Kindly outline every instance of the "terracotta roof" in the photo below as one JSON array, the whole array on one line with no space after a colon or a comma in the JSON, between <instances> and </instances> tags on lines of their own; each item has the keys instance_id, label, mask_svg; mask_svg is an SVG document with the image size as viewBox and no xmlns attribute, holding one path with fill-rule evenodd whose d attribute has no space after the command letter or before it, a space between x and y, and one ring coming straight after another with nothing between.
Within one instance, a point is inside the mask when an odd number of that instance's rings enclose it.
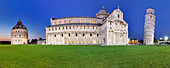
<instances>
[{"instance_id":1,"label":"terracotta roof","mask_svg":"<svg viewBox=\"0 0 170 68\"><path fill-rule=\"evenodd\" d=\"M12 30L15 29L28 29L21 23L23 22L19 19L17 23L13 28Z\"/></svg>"}]
</instances>

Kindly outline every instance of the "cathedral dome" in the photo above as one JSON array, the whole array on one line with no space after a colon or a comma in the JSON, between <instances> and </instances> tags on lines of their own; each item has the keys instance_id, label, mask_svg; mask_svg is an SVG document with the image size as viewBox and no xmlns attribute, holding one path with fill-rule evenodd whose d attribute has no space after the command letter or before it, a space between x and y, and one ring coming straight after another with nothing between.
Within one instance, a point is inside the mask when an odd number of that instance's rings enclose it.
<instances>
[{"instance_id":1,"label":"cathedral dome","mask_svg":"<svg viewBox=\"0 0 170 68\"><path fill-rule=\"evenodd\" d=\"M23 25L21 20L18 20L17 24L12 28L15 29L28 29Z\"/></svg>"},{"instance_id":2,"label":"cathedral dome","mask_svg":"<svg viewBox=\"0 0 170 68\"><path fill-rule=\"evenodd\" d=\"M101 10L96 14L96 17L101 18L105 18L109 15L108 11L104 8L104 5Z\"/></svg>"}]
</instances>

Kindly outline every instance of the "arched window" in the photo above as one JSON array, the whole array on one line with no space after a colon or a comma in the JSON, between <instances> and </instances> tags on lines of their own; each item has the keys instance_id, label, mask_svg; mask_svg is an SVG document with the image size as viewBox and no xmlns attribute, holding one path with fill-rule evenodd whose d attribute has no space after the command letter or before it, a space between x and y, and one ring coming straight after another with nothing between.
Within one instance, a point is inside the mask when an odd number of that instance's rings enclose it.
<instances>
[{"instance_id":1,"label":"arched window","mask_svg":"<svg viewBox=\"0 0 170 68\"><path fill-rule=\"evenodd\" d=\"M118 19L120 17L118 14Z\"/></svg>"},{"instance_id":2,"label":"arched window","mask_svg":"<svg viewBox=\"0 0 170 68\"><path fill-rule=\"evenodd\" d=\"M77 38L77 33L75 35Z\"/></svg>"},{"instance_id":3,"label":"arched window","mask_svg":"<svg viewBox=\"0 0 170 68\"><path fill-rule=\"evenodd\" d=\"M63 34L61 34L61 37L63 37Z\"/></svg>"},{"instance_id":4,"label":"arched window","mask_svg":"<svg viewBox=\"0 0 170 68\"><path fill-rule=\"evenodd\" d=\"M71 29L71 25L70 28L68 29Z\"/></svg>"},{"instance_id":5,"label":"arched window","mask_svg":"<svg viewBox=\"0 0 170 68\"><path fill-rule=\"evenodd\" d=\"M77 28L78 30L78 25Z\"/></svg>"},{"instance_id":6,"label":"arched window","mask_svg":"<svg viewBox=\"0 0 170 68\"><path fill-rule=\"evenodd\" d=\"M66 19L64 22L66 23Z\"/></svg>"},{"instance_id":7,"label":"arched window","mask_svg":"<svg viewBox=\"0 0 170 68\"><path fill-rule=\"evenodd\" d=\"M80 26L80 29L82 29L82 26Z\"/></svg>"},{"instance_id":8,"label":"arched window","mask_svg":"<svg viewBox=\"0 0 170 68\"><path fill-rule=\"evenodd\" d=\"M97 38L99 35L100 34L97 34Z\"/></svg>"},{"instance_id":9,"label":"arched window","mask_svg":"<svg viewBox=\"0 0 170 68\"><path fill-rule=\"evenodd\" d=\"M71 23L71 20L69 20L69 23Z\"/></svg>"},{"instance_id":10,"label":"arched window","mask_svg":"<svg viewBox=\"0 0 170 68\"><path fill-rule=\"evenodd\" d=\"M90 18L89 23L91 23L91 19Z\"/></svg>"},{"instance_id":11,"label":"arched window","mask_svg":"<svg viewBox=\"0 0 170 68\"><path fill-rule=\"evenodd\" d=\"M56 37L56 35L53 36Z\"/></svg>"},{"instance_id":12,"label":"arched window","mask_svg":"<svg viewBox=\"0 0 170 68\"><path fill-rule=\"evenodd\" d=\"M85 18L85 22L86 24L86 20Z\"/></svg>"},{"instance_id":13,"label":"arched window","mask_svg":"<svg viewBox=\"0 0 170 68\"><path fill-rule=\"evenodd\" d=\"M90 37L92 37L92 34L90 34Z\"/></svg>"},{"instance_id":14,"label":"arched window","mask_svg":"<svg viewBox=\"0 0 170 68\"><path fill-rule=\"evenodd\" d=\"M152 16L149 17L152 18Z\"/></svg>"},{"instance_id":15,"label":"arched window","mask_svg":"<svg viewBox=\"0 0 170 68\"><path fill-rule=\"evenodd\" d=\"M81 19L79 19L79 23L81 23Z\"/></svg>"},{"instance_id":16,"label":"arched window","mask_svg":"<svg viewBox=\"0 0 170 68\"><path fill-rule=\"evenodd\" d=\"M70 33L68 35L70 38Z\"/></svg>"},{"instance_id":17,"label":"arched window","mask_svg":"<svg viewBox=\"0 0 170 68\"><path fill-rule=\"evenodd\" d=\"M85 36L84 32L83 34L83 38Z\"/></svg>"},{"instance_id":18,"label":"arched window","mask_svg":"<svg viewBox=\"0 0 170 68\"><path fill-rule=\"evenodd\" d=\"M76 19L74 19L74 23L76 23Z\"/></svg>"}]
</instances>

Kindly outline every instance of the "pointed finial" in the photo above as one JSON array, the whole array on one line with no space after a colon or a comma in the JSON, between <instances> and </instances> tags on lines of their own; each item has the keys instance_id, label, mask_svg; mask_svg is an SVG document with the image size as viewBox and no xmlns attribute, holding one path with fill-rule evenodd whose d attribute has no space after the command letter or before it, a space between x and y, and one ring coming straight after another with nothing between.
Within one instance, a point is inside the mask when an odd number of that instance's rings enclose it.
<instances>
[{"instance_id":1,"label":"pointed finial","mask_svg":"<svg viewBox=\"0 0 170 68\"><path fill-rule=\"evenodd\" d=\"M54 16L53 17L54 19Z\"/></svg>"},{"instance_id":2,"label":"pointed finial","mask_svg":"<svg viewBox=\"0 0 170 68\"><path fill-rule=\"evenodd\" d=\"M102 7L104 10L104 5Z\"/></svg>"},{"instance_id":3,"label":"pointed finial","mask_svg":"<svg viewBox=\"0 0 170 68\"><path fill-rule=\"evenodd\" d=\"M119 5L118 8L119 10Z\"/></svg>"},{"instance_id":4,"label":"pointed finial","mask_svg":"<svg viewBox=\"0 0 170 68\"><path fill-rule=\"evenodd\" d=\"M22 21L19 19L17 23L18 24L22 24Z\"/></svg>"}]
</instances>

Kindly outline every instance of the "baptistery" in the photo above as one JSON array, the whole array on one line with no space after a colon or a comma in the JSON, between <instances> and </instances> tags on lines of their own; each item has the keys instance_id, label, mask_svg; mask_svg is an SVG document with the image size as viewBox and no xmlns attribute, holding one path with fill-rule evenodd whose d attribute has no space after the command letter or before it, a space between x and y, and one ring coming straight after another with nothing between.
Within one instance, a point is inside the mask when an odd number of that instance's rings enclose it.
<instances>
[{"instance_id":1,"label":"baptistery","mask_svg":"<svg viewBox=\"0 0 170 68\"><path fill-rule=\"evenodd\" d=\"M18 20L17 24L12 28L11 35L11 44L28 44L28 32L27 28L23 25L21 20Z\"/></svg>"}]
</instances>

